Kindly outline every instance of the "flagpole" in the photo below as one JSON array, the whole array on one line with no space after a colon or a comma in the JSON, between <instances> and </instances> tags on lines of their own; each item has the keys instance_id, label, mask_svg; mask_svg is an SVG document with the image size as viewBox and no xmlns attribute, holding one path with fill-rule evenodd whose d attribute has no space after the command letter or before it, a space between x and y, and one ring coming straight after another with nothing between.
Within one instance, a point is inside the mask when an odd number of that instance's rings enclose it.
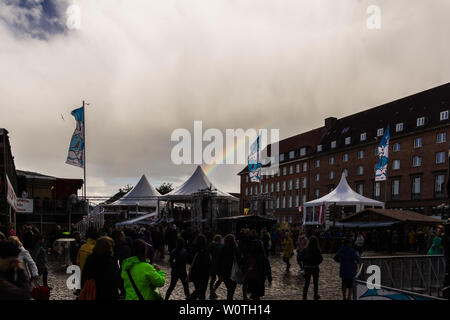
<instances>
[{"instance_id":1,"label":"flagpole","mask_svg":"<svg viewBox=\"0 0 450 320\"><path fill-rule=\"evenodd\" d=\"M85 101L83 100L83 140L84 145L83 152L83 159L84 179L84 201L85 213L87 213L86 206L87 202L86 183L86 118L85 105Z\"/></svg>"}]
</instances>

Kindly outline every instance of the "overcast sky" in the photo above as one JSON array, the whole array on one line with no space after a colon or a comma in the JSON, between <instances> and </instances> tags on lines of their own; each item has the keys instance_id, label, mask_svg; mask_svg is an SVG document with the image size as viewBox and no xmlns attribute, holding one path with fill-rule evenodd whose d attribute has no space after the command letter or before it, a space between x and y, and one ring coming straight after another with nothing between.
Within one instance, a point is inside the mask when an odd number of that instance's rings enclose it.
<instances>
[{"instance_id":1,"label":"overcast sky","mask_svg":"<svg viewBox=\"0 0 450 320\"><path fill-rule=\"evenodd\" d=\"M324 117L332 116L341 117L446 83L450 81L449 0L359 0L126 0L0 0L0 125L9 131L16 168L69 178L82 178L82 169L65 164L69 142L76 125L70 111L80 106L83 99L91 103L86 113L88 195L111 195L126 184L134 185L144 172L155 187L166 181L179 185L194 171L195 165L174 165L171 161L171 134L174 129L185 128L193 132L193 120L203 120L203 128L280 128L280 139L324 125ZM222 165L210 173L210 179L224 191L239 192L239 172L243 165ZM69 30L66 25L66 10L71 3L81 8L81 29ZM368 6L373 4L381 7L381 30L369 30L366 25Z\"/></svg>"}]
</instances>

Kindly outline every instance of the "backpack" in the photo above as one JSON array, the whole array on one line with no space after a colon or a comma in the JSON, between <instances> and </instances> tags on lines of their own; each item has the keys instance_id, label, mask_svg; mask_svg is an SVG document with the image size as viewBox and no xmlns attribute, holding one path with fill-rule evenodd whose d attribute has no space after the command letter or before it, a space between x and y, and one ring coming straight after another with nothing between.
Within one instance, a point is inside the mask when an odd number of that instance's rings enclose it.
<instances>
[{"instance_id":1,"label":"backpack","mask_svg":"<svg viewBox=\"0 0 450 320\"><path fill-rule=\"evenodd\" d=\"M96 300L96 288L95 281L94 279L90 279L86 281L78 297L78 300Z\"/></svg>"},{"instance_id":2,"label":"backpack","mask_svg":"<svg viewBox=\"0 0 450 320\"><path fill-rule=\"evenodd\" d=\"M249 258L246 263L245 268L245 274L246 280L251 281L253 281L257 280L258 276L257 267L257 262L255 258Z\"/></svg>"}]
</instances>

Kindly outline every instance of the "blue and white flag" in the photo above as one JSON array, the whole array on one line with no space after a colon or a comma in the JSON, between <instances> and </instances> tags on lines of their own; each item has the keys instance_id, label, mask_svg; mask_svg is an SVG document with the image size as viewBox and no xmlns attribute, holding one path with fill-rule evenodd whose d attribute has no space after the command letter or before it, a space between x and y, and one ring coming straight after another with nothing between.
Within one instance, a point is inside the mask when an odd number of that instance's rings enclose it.
<instances>
[{"instance_id":1,"label":"blue and white flag","mask_svg":"<svg viewBox=\"0 0 450 320\"><path fill-rule=\"evenodd\" d=\"M68 155L66 162L68 164L84 168L84 106L74 110L71 113L74 117L76 121L76 128L73 134L70 144Z\"/></svg>"},{"instance_id":2,"label":"blue and white flag","mask_svg":"<svg viewBox=\"0 0 450 320\"><path fill-rule=\"evenodd\" d=\"M248 164L249 174L251 182L261 182L261 163L259 163L259 157L260 141L260 137L258 136L256 140L256 141L251 144L250 149L248 160Z\"/></svg>"},{"instance_id":3,"label":"blue and white flag","mask_svg":"<svg viewBox=\"0 0 450 320\"><path fill-rule=\"evenodd\" d=\"M385 181L387 178L388 157L389 153L389 139L390 141L389 127L387 127L386 132L385 132L381 141L378 147L378 154L380 159L376 167L375 177L375 181Z\"/></svg>"}]
</instances>

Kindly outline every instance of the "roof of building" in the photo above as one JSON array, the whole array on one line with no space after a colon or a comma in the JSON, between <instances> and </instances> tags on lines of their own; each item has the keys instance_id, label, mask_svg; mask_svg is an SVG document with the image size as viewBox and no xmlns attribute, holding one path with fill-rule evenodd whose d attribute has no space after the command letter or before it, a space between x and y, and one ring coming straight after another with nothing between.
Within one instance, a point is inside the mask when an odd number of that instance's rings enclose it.
<instances>
[{"instance_id":1,"label":"roof of building","mask_svg":"<svg viewBox=\"0 0 450 320\"><path fill-rule=\"evenodd\" d=\"M422 223L430 223L435 224L444 223L441 220L415 212L406 210L398 210L382 209L368 208L340 220L340 222L365 221L369 220L373 214L382 216L390 220L403 222Z\"/></svg>"}]
</instances>

